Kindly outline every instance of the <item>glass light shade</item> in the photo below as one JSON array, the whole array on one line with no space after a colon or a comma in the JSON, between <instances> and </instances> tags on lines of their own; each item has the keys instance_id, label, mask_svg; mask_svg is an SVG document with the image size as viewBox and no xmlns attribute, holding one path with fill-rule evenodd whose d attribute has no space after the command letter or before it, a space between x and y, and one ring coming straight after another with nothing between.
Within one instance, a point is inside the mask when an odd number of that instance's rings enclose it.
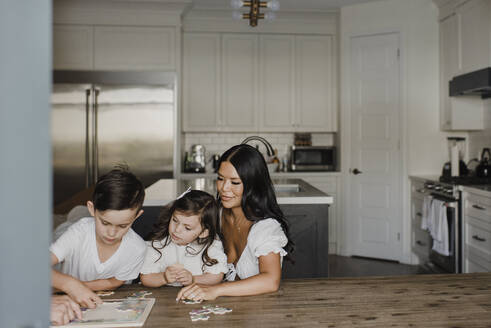
<instances>
[{"instance_id":1,"label":"glass light shade","mask_svg":"<svg viewBox=\"0 0 491 328\"><path fill-rule=\"evenodd\" d=\"M232 18L235 20L241 20L243 18L243 14L241 12L235 11L233 12L232 13Z\"/></svg>"},{"instance_id":2,"label":"glass light shade","mask_svg":"<svg viewBox=\"0 0 491 328\"><path fill-rule=\"evenodd\" d=\"M272 20L276 18L276 14L273 12L266 12L264 15L264 19L267 20Z\"/></svg>"},{"instance_id":3,"label":"glass light shade","mask_svg":"<svg viewBox=\"0 0 491 328\"><path fill-rule=\"evenodd\" d=\"M238 9L242 7L243 7L243 1L241 0L231 0L230 3L231 7L234 9Z\"/></svg>"},{"instance_id":4,"label":"glass light shade","mask_svg":"<svg viewBox=\"0 0 491 328\"><path fill-rule=\"evenodd\" d=\"M276 11L280 9L280 5L279 0L272 0L267 3L267 7L274 11Z\"/></svg>"}]
</instances>

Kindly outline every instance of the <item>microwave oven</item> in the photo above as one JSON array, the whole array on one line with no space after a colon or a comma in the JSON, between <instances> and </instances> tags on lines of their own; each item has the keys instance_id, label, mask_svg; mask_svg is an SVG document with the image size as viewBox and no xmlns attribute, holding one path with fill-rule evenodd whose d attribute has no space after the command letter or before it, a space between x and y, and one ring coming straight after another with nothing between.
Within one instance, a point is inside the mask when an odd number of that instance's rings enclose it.
<instances>
[{"instance_id":1,"label":"microwave oven","mask_svg":"<svg viewBox=\"0 0 491 328\"><path fill-rule=\"evenodd\" d=\"M336 168L336 147L332 146L291 146L290 161L290 167L291 171L334 171Z\"/></svg>"}]
</instances>

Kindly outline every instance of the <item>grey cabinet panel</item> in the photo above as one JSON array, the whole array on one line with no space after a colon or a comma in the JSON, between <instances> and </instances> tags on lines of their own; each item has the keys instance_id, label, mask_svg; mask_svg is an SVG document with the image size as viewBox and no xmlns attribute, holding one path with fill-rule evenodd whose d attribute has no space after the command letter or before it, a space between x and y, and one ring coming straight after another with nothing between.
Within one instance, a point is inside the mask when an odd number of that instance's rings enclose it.
<instances>
[{"instance_id":1,"label":"grey cabinet panel","mask_svg":"<svg viewBox=\"0 0 491 328\"><path fill-rule=\"evenodd\" d=\"M329 248L328 233L328 204L311 204L309 205L282 205L280 206L284 214L288 221L290 237L294 244L294 250L291 255L294 262L286 261L283 262L283 278L303 278L328 277L328 252Z\"/></svg>"}]
</instances>

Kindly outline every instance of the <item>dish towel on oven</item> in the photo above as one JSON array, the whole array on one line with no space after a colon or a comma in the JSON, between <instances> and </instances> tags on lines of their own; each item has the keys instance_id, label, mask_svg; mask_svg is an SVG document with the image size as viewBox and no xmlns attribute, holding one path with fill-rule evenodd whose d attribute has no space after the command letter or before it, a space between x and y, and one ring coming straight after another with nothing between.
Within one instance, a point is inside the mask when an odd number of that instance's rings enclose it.
<instances>
[{"instance_id":1,"label":"dish towel on oven","mask_svg":"<svg viewBox=\"0 0 491 328\"><path fill-rule=\"evenodd\" d=\"M433 213L431 210L431 205L433 198L431 195L426 195L423 200L422 209L421 229L424 230L430 230L430 227L433 220Z\"/></svg>"},{"instance_id":2,"label":"dish towel on oven","mask_svg":"<svg viewBox=\"0 0 491 328\"><path fill-rule=\"evenodd\" d=\"M445 256L450 256L449 247L449 235L447 213L447 208L445 202L437 199L433 199L431 206L431 210L433 217L434 223L429 231L433 239L433 245L432 249L438 253Z\"/></svg>"}]
</instances>

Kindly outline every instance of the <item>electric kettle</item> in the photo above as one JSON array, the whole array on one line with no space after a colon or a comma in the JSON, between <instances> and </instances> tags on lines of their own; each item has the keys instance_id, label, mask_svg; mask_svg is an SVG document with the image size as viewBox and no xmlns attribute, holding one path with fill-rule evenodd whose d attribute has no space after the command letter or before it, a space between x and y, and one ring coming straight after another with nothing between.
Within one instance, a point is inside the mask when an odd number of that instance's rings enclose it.
<instances>
[{"instance_id":1,"label":"electric kettle","mask_svg":"<svg viewBox=\"0 0 491 328\"><path fill-rule=\"evenodd\" d=\"M476 168L476 176L478 177L487 178L491 177L491 166L490 159L491 155L490 150L489 148L483 148L479 165Z\"/></svg>"}]
</instances>

